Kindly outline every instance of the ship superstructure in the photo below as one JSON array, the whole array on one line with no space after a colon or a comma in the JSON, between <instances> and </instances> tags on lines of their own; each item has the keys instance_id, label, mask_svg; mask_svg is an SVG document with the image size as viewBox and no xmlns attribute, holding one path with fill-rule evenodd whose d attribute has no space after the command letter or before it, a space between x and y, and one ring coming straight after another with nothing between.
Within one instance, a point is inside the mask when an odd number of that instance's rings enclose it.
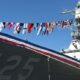
<instances>
[{"instance_id":1,"label":"ship superstructure","mask_svg":"<svg viewBox=\"0 0 80 80\"><path fill-rule=\"evenodd\" d=\"M63 13L65 14L70 13L74 13L75 17L75 21L76 23L77 24L73 25L73 29L75 26L75 30L74 28L71 33L72 39L72 40L68 48L69 49L62 49L62 51L64 54L74 58L80 60L80 1L78 1L78 2L75 9L71 11L64 11Z\"/></svg>"}]
</instances>

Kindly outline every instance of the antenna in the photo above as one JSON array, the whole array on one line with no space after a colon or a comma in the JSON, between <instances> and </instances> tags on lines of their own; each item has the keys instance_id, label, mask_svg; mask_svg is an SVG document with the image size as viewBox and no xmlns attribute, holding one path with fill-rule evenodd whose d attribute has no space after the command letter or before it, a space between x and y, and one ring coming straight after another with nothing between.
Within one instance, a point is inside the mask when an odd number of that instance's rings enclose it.
<instances>
[{"instance_id":1,"label":"antenna","mask_svg":"<svg viewBox=\"0 0 80 80\"><path fill-rule=\"evenodd\" d=\"M75 10L69 10L65 9L62 13L63 14L71 13L75 13Z\"/></svg>"},{"instance_id":2,"label":"antenna","mask_svg":"<svg viewBox=\"0 0 80 80\"><path fill-rule=\"evenodd\" d=\"M75 33L73 35L73 40L74 38L74 37L79 40L80 40L80 0L78 0L76 7L74 10L69 10L65 9L62 13L63 14L73 13L75 17L76 26L75 24L75 26L77 31L75 31ZM74 28L74 27L73 26L73 28Z\"/></svg>"}]
</instances>

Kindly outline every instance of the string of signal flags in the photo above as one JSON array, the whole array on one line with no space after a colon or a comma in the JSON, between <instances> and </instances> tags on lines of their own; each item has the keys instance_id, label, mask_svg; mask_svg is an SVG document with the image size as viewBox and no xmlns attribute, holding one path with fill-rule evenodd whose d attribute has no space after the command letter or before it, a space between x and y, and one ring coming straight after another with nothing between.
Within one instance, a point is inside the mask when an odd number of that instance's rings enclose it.
<instances>
[{"instance_id":1,"label":"string of signal flags","mask_svg":"<svg viewBox=\"0 0 80 80\"><path fill-rule=\"evenodd\" d=\"M73 23L73 19L69 19L67 20L60 21L54 22L56 21L51 22L47 22L37 23L26 23L12 22L0 22L0 32L5 29L8 28L10 31L12 28L12 32L15 34L23 34L30 33L34 30L38 32L37 33L36 32L37 36L42 35L48 35L53 32L54 28L57 26L61 27L62 28L71 26Z\"/></svg>"}]
</instances>

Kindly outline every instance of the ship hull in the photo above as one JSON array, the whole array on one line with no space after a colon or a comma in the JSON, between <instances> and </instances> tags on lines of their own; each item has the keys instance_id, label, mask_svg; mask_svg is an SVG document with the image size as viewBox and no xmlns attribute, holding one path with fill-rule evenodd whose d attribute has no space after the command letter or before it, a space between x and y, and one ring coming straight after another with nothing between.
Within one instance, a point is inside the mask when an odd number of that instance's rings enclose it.
<instances>
[{"instance_id":1,"label":"ship hull","mask_svg":"<svg viewBox=\"0 0 80 80\"><path fill-rule=\"evenodd\" d=\"M78 67L72 66L73 65L66 62L64 62L68 60L62 61L58 58L53 56L51 56L47 54L45 55L40 53L40 51L36 51L29 48L25 48L21 46L17 46L5 41L0 39L1 40L0 43L0 80L80 80L80 70L79 66L80 64L78 64ZM54 52L54 54L57 54L57 52ZM75 61L79 63L79 61L73 60Z\"/></svg>"}]
</instances>

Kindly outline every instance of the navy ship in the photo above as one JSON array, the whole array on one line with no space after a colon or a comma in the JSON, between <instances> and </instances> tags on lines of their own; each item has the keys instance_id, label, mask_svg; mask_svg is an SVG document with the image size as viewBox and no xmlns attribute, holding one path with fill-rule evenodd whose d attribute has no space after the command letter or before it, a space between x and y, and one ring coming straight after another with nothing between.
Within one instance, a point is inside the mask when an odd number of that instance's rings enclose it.
<instances>
[{"instance_id":1,"label":"navy ship","mask_svg":"<svg viewBox=\"0 0 80 80\"><path fill-rule=\"evenodd\" d=\"M76 16L75 17L77 22L78 22L76 26L78 30L72 35L73 39L71 43L69 48L68 49L64 49L60 52L55 51L41 46L35 44L28 41L23 40L7 34L3 33L0 32L0 80L80 80L80 48L77 46L80 45L80 35L78 34L80 31L80 13L80 2L78 2L77 7L74 12L75 12Z\"/></svg>"}]
</instances>

